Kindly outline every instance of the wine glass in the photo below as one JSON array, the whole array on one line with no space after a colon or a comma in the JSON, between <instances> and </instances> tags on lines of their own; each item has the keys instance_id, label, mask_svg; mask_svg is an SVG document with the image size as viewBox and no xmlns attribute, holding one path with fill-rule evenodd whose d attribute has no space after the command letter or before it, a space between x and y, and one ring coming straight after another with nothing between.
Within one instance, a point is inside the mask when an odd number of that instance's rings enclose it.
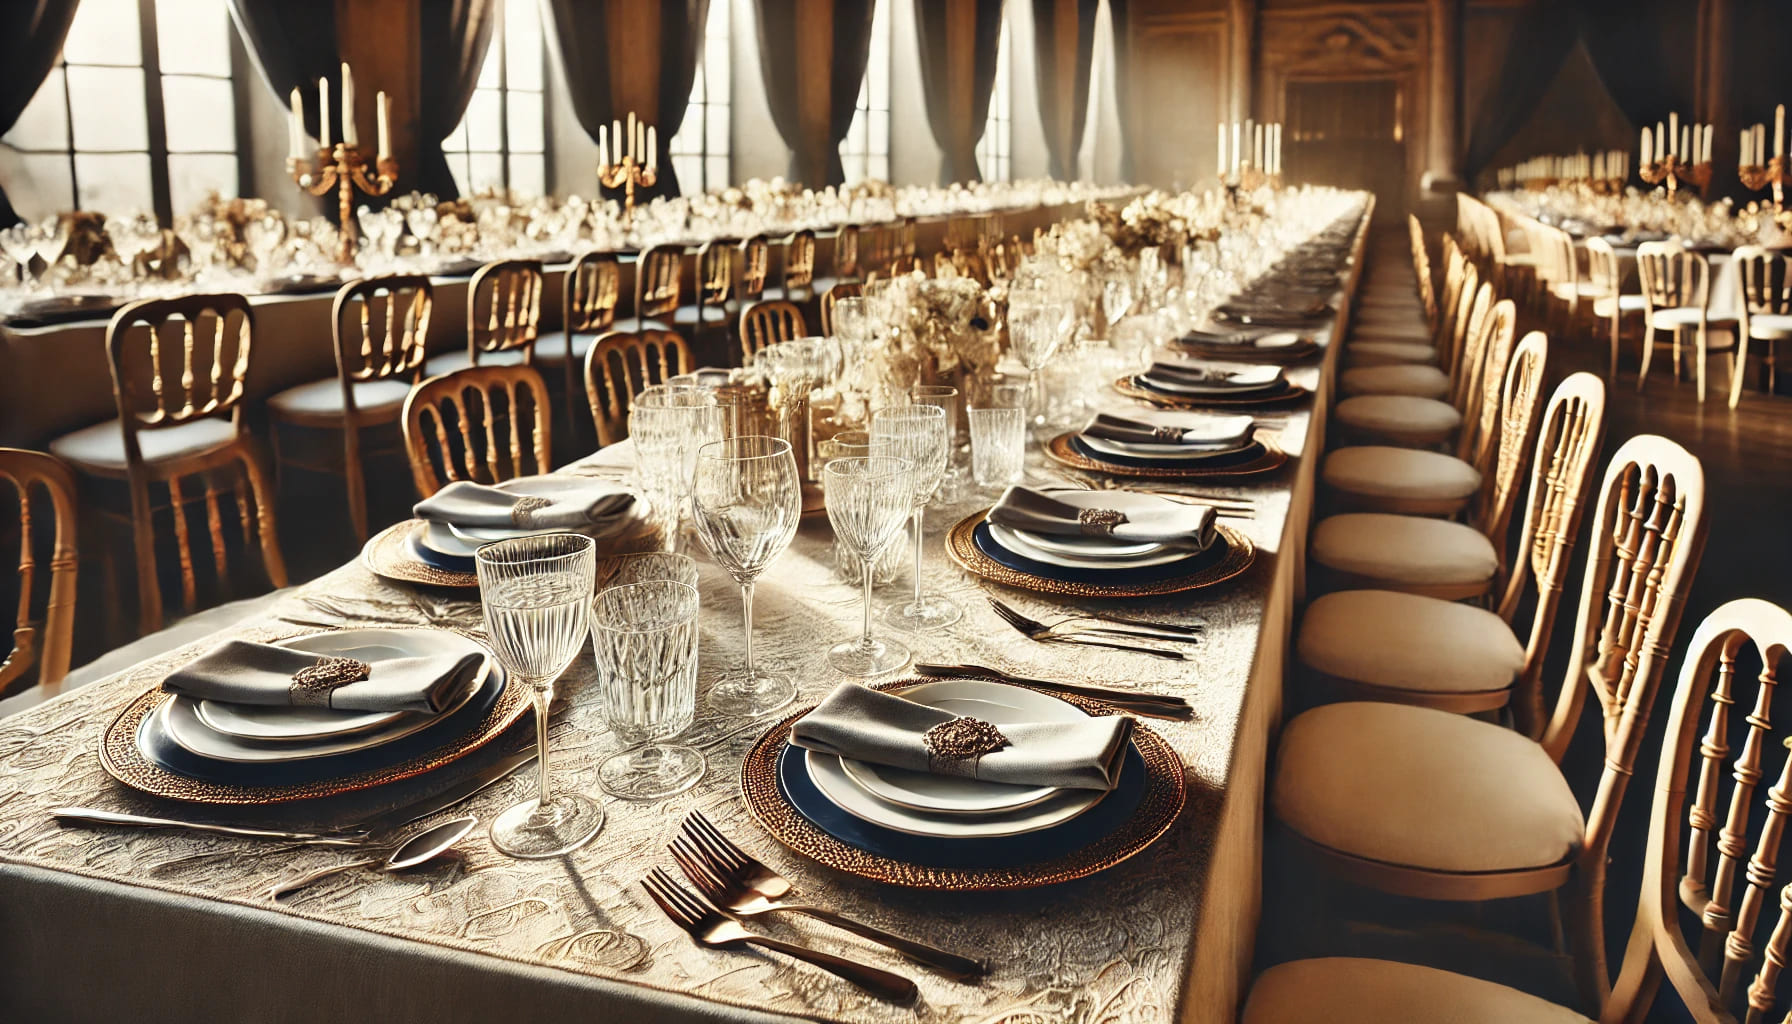
<instances>
[{"instance_id":1,"label":"wine glass","mask_svg":"<svg viewBox=\"0 0 1792 1024\"><path fill-rule=\"evenodd\" d=\"M606 588L592 603L591 630L602 705L612 732L631 748L606 758L599 766L599 784L609 793L630 800L657 800L688 789L701 778L706 766L704 756L692 747L664 743L688 728L694 717L696 691L699 597L694 585L662 578Z\"/></svg>"},{"instance_id":2,"label":"wine glass","mask_svg":"<svg viewBox=\"0 0 1792 1024\"><path fill-rule=\"evenodd\" d=\"M906 666L912 655L902 644L873 638L871 607L874 566L880 554L894 544L913 502L912 466L906 459L878 456L836 458L823 466L826 510L837 539L856 555L862 568L862 628L859 638L842 642L829 650L826 659L835 670L857 677L870 677Z\"/></svg>"},{"instance_id":3,"label":"wine glass","mask_svg":"<svg viewBox=\"0 0 1792 1024\"><path fill-rule=\"evenodd\" d=\"M713 395L691 388L663 385L645 389L631 401L629 418L638 478L660 520L666 550L677 549L682 514L691 492L699 447L722 436L722 414Z\"/></svg>"},{"instance_id":4,"label":"wine glass","mask_svg":"<svg viewBox=\"0 0 1792 1024\"><path fill-rule=\"evenodd\" d=\"M539 787L536 799L521 802L504 811L492 824L491 835L495 848L513 857L535 859L560 855L582 846L601 829L605 816L601 804L581 794L553 794L550 783L548 716L555 680L569 666L589 632L590 595L595 582L595 543L591 537L566 532L512 538L480 547L474 554L485 623L498 663L532 688L538 750Z\"/></svg>"},{"instance_id":5,"label":"wine glass","mask_svg":"<svg viewBox=\"0 0 1792 1024\"><path fill-rule=\"evenodd\" d=\"M1136 298L1137 284L1133 269L1123 265L1107 269L1101 276L1102 308L1107 330L1111 333L1113 327L1128 314Z\"/></svg>"},{"instance_id":6,"label":"wine glass","mask_svg":"<svg viewBox=\"0 0 1792 1024\"><path fill-rule=\"evenodd\" d=\"M873 413L871 436L891 439L894 455L911 463L911 472L914 543L914 586L912 599L909 603L891 608L885 617L892 625L913 630L929 630L948 626L962 618L962 610L946 596L923 593L923 520L925 507L938 489L944 475L949 447L944 410L932 405L906 405Z\"/></svg>"},{"instance_id":7,"label":"wine glass","mask_svg":"<svg viewBox=\"0 0 1792 1024\"><path fill-rule=\"evenodd\" d=\"M716 712L726 715L755 716L777 709L795 698L795 684L788 675L756 669L752 649L752 609L754 581L793 539L801 513L801 484L790 444L782 439L760 435L742 435L705 444L699 451L692 500L694 519L698 535L715 560L741 586L745 640L744 667L724 674L710 692L708 702Z\"/></svg>"}]
</instances>

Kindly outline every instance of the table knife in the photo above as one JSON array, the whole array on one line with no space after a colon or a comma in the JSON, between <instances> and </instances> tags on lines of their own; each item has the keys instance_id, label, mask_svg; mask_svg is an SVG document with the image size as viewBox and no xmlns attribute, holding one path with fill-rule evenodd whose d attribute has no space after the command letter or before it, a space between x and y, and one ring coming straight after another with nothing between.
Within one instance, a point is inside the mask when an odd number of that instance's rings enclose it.
<instances>
[{"instance_id":1,"label":"table knife","mask_svg":"<svg viewBox=\"0 0 1792 1024\"><path fill-rule=\"evenodd\" d=\"M969 665L946 665L919 663L913 667L918 674L936 678L960 678L980 676L1045 690L1074 694L1108 702L1142 716L1186 721L1193 716L1193 709L1183 698L1168 695L1023 677L985 666Z\"/></svg>"},{"instance_id":2,"label":"table knife","mask_svg":"<svg viewBox=\"0 0 1792 1024\"><path fill-rule=\"evenodd\" d=\"M356 827L371 832L379 832L402 827L420 819L455 806L510 776L519 769L535 760L536 754L532 748L503 758L443 791L384 812L360 823Z\"/></svg>"},{"instance_id":3,"label":"table knife","mask_svg":"<svg viewBox=\"0 0 1792 1024\"><path fill-rule=\"evenodd\" d=\"M159 828L173 828L244 837L279 840L314 846L361 847L366 842L366 834L332 834L271 830L158 817L86 807L59 807L50 812L58 822Z\"/></svg>"}]
</instances>

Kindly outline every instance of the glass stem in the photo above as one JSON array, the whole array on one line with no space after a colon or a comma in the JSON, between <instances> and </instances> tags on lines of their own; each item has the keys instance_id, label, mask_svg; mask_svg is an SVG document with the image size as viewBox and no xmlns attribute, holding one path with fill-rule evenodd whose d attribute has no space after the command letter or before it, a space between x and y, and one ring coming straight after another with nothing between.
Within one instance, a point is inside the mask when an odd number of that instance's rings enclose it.
<instances>
[{"instance_id":1,"label":"glass stem","mask_svg":"<svg viewBox=\"0 0 1792 1024\"><path fill-rule=\"evenodd\" d=\"M872 626L872 600L875 557L867 553L862 559L863 590L862 595L862 628L859 646L862 650L869 650L872 646L871 632Z\"/></svg>"},{"instance_id":2,"label":"glass stem","mask_svg":"<svg viewBox=\"0 0 1792 1024\"><path fill-rule=\"evenodd\" d=\"M918 609L922 599L923 524L924 505L916 508L913 515L914 545L913 602Z\"/></svg>"},{"instance_id":3,"label":"glass stem","mask_svg":"<svg viewBox=\"0 0 1792 1024\"><path fill-rule=\"evenodd\" d=\"M534 711L538 750L538 799L537 814L546 815L551 801L551 782L549 758L548 717L553 690L552 686L542 687L534 688Z\"/></svg>"},{"instance_id":4,"label":"glass stem","mask_svg":"<svg viewBox=\"0 0 1792 1024\"><path fill-rule=\"evenodd\" d=\"M745 672L749 687L754 676L752 636L754 583L750 581L741 584L742 602L745 637Z\"/></svg>"}]
</instances>

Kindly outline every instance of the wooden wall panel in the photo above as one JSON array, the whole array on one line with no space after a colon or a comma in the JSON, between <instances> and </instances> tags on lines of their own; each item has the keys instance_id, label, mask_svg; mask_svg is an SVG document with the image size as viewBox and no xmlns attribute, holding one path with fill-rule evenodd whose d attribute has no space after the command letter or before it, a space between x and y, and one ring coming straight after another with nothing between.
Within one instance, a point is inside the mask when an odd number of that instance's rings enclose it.
<instances>
[{"instance_id":1,"label":"wooden wall panel","mask_svg":"<svg viewBox=\"0 0 1792 1024\"><path fill-rule=\"evenodd\" d=\"M1215 128L1226 106L1229 71L1228 22L1222 13L1148 15L1140 19L1133 53L1139 64L1133 80L1139 108L1133 128L1133 170L1138 182L1164 187L1189 187L1212 179L1216 165Z\"/></svg>"}]
</instances>

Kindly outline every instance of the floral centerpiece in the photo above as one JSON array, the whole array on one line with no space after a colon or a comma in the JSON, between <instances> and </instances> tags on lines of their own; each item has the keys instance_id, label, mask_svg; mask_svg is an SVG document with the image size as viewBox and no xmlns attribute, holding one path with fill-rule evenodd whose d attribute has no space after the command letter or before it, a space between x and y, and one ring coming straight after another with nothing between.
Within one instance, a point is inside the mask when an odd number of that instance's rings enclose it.
<instances>
[{"instance_id":1,"label":"floral centerpiece","mask_svg":"<svg viewBox=\"0 0 1792 1024\"><path fill-rule=\"evenodd\" d=\"M918 271L892 278L875 300L881 308L875 319L884 327L882 335L852 346L839 379L841 420L863 422L872 409L905 401L908 389L921 382L951 379L966 385L993 372L1001 351L989 294L976 280L966 277L930 277Z\"/></svg>"}]
</instances>

